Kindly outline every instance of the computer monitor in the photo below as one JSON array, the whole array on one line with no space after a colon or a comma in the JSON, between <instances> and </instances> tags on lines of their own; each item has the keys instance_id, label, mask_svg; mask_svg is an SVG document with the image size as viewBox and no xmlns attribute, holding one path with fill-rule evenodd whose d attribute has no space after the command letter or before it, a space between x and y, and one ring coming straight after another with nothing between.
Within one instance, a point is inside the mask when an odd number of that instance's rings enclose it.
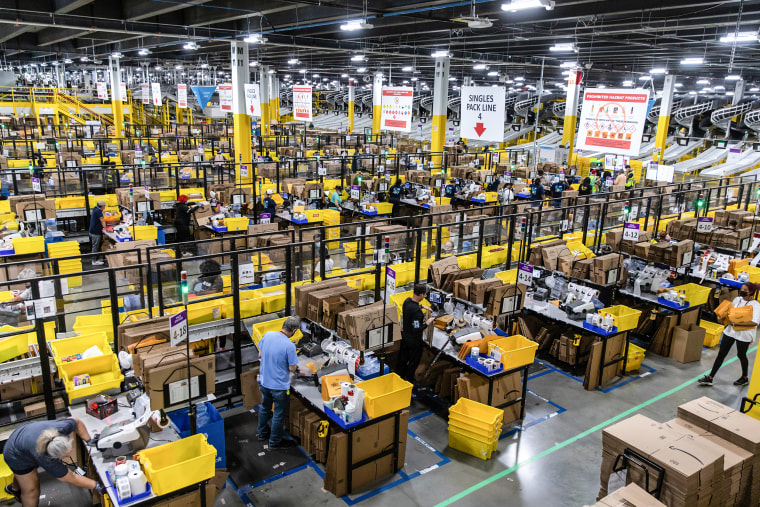
<instances>
[{"instance_id":1,"label":"computer monitor","mask_svg":"<svg viewBox=\"0 0 760 507\"><path fill-rule=\"evenodd\" d=\"M441 304L442 300L442 296L440 292L435 291L431 291L428 295L428 298L431 303Z\"/></svg>"}]
</instances>

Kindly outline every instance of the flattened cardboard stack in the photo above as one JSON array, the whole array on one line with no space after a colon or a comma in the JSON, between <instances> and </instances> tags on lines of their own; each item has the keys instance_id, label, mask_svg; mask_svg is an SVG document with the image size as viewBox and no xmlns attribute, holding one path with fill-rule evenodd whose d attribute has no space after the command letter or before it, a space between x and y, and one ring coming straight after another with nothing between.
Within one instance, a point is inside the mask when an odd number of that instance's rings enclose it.
<instances>
[{"instance_id":1,"label":"flattened cardboard stack","mask_svg":"<svg viewBox=\"0 0 760 507\"><path fill-rule=\"evenodd\" d=\"M365 344L368 330L376 329L388 324L393 324L393 342L401 341L401 329L397 309L391 305L386 305L382 302L377 302L372 304L363 306L337 314L337 327L336 332L340 337L349 341L355 350L365 350ZM385 307L385 316L383 316L383 310Z\"/></svg>"},{"instance_id":2,"label":"flattened cardboard stack","mask_svg":"<svg viewBox=\"0 0 760 507\"><path fill-rule=\"evenodd\" d=\"M331 289L340 288L347 289L348 286L346 281L342 279L329 279L305 285L294 287L294 295L296 315L297 315L303 318L308 318L309 294L315 292L327 289Z\"/></svg>"},{"instance_id":3,"label":"flattened cardboard stack","mask_svg":"<svg viewBox=\"0 0 760 507\"><path fill-rule=\"evenodd\" d=\"M521 396L522 390L522 381L520 372L516 372L499 378L493 381L493 386L492 397L490 405L496 407L517 399ZM462 376L457 378L457 388L458 398L465 398L485 404L488 404L488 397L489 385L488 380L480 376L472 375ZM504 409L504 424L514 421L520 417L520 403L514 403Z\"/></svg>"},{"instance_id":4,"label":"flattened cardboard stack","mask_svg":"<svg viewBox=\"0 0 760 507\"><path fill-rule=\"evenodd\" d=\"M601 499L596 504L588 507L627 507L631 506L638 507L665 507L665 505L657 500L643 489L637 485L632 483L620 489Z\"/></svg>"}]
</instances>

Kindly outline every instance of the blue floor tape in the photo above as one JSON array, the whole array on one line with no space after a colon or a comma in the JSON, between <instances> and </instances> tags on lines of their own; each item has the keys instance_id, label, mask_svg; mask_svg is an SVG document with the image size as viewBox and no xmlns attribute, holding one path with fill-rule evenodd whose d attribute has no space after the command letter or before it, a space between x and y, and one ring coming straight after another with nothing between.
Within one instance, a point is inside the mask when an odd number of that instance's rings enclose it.
<instances>
[{"instance_id":1,"label":"blue floor tape","mask_svg":"<svg viewBox=\"0 0 760 507\"><path fill-rule=\"evenodd\" d=\"M540 418L535 419L526 414L526 419L529 419L529 422L525 423L525 419L520 426L513 428L499 437L500 440L526 430L540 423L548 420L566 411L566 409L551 401L539 395L528 389L528 393L539 398L540 399L556 408L557 410Z\"/></svg>"},{"instance_id":2,"label":"blue floor tape","mask_svg":"<svg viewBox=\"0 0 760 507\"><path fill-rule=\"evenodd\" d=\"M606 389L596 388L597 390L606 394L618 388L631 383L637 380L643 376L647 376L652 373L656 372L657 370L643 364L640 366L650 371L634 376L629 376L630 378L611 387Z\"/></svg>"},{"instance_id":3,"label":"blue floor tape","mask_svg":"<svg viewBox=\"0 0 760 507\"><path fill-rule=\"evenodd\" d=\"M415 416L410 418L408 421L410 423L414 421L418 420L433 414L433 412L431 411L425 411Z\"/></svg>"}]
</instances>

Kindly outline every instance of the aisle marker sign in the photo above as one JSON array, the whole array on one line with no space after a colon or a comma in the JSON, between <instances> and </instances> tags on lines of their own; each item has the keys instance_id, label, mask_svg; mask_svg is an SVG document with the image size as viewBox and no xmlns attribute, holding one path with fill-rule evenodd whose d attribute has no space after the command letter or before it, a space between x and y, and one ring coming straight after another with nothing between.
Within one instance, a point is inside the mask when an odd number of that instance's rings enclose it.
<instances>
[{"instance_id":1,"label":"aisle marker sign","mask_svg":"<svg viewBox=\"0 0 760 507\"><path fill-rule=\"evenodd\" d=\"M220 101L221 110L231 112L233 103L233 93L232 84L226 83L218 86Z\"/></svg>"},{"instance_id":2,"label":"aisle marker sign","mask_svg":"<svg viewBox=\"0 0 760 507\"><path fill-rule=\"evenodd\" d=\"M386 303L390 305L390 297L395 294L396 288L396 274L395 270L389 267L386 267L386 281L385 288L386 286L385 294L386 298Z\"/></svg>"},{"instance_id":3,"label":"aisle marker sign","mask_svg":"<svg viewBox=\"0 0 760 507\"><path fill-rule=\"evenodd\" d=\"M520 263L518 264L517 283L520 284L528 286L526 287L531 287L533 282L533 267L527 264Z\"/></svg>"},{"instance_id":4,"label":"aisle marker sign","mask_svg":"<svg viewBox=\"0 0 760 507\"><path fill-rule=\"evenodd\" d=\"M182 311L170 317L170 336L171 346L175 346L184 341L188 337L187 314L187 310L182 310Z\"/></svg>"},{"instance_id":5,"label":"aisle marker sign","mask_svg":"<svg viewBox=\"0 0 760 507\"><path fill-rule=\"evenodd\" d=\"M385 87L382 89L381 110L381 129L385 129L390 131L411 132L413 96L413 88L409 87Z\"/></svg>"},{"instance_id":6,"label":"aisle marker sign","mask_svg":"<svg viewBox=\"0 0 760 507\"><path fill-rule=\"evenodd\" d=\"M177 87L178 106L181 108L187 108L187 84L178 84Z\"/></svg>"},{"instance_id":7,"label":"aisle marker sign","mask_svg":"<svg viewBox=\"0 0 760 507\"><path fill-rule=\"evenodd\" d=\"M640 224L636 223L628 222L624 224L624 229L622 239L625 241L629 241L638 242L640 234Z\"/></svg>"},{"instance_id":8,"label":"aisle marker sign","mask_svg":"<svg viewBox=\"0 0 760 507\"><path fill-rule=\"evenodd\" d=\"M594 88L585 90L578 131L577 148L599 151L601 149L608 153L619 155L638 155L645 124L650 91L641 89L632 90L624 89L603 89Z\"/></svg>"},{"instance_id":9,"label":"aisle marker sign","mask_svg":"<svg viewBox=\"0 0 760 507\"><path fill-rule=\"evenodd\" d=\"M504 138L505 102L505 89L501 87L489 87L463 86L461 90L460 133L461 137L483 141L503 142Z\"/></svg>"},{"instance_id":10,"label":"aisle marker sign","mask_svg":"<svg viewBox=\"0 0 760 507\"><path fill-rule=\"evenodd\" d=\"M246 113L250 116L261 117L260 92L260 87L258 83L244 83L245 95Z\"/></svg>"},{"instance_id":11,"label":"aisle marker sign","mask_svg":"<svg viewBox=\"0 0 760 507\"><path fill-rule=\"evenodd\" d=\"M697 233L709 233L712 231L713 223L713 217L699 217L697 225Z\"/></svg>"},{"instance_id":12,"label":"aisle marker sign","mask_svg":"<svg viewBox=\"0 0 760 507\"><path fill-rule=\"evenodd\" d=\"M96 84L97 90L98 99L107 100L108 100L108 95L107 86L105 82L99 82Z\"/></svg>"},{"instance_id":13,"label":"aisle marker sign","mask_svg":"<svg viewBox=\"0 0 760 507\"><path fill-rule=\"evenodd\" d=\"M128 100L126 85L124 82L120 82L120 100L123 102L127 102Z\"/></svg>"},{"instance_id":14,"label":"aisle marker sign","mask_svg":"<svg viewBox=\"0 0 760 507\"><path fill-rule=\"evenodd\" d=\"M312 86L293 86L294 119L302 121L312 121Z\"/></svg>"},{"instance_id":15,"label":"aisle marker sign","mask_svg":"<svg viewBox=\"0 0 760 507\"><path fill-rule=\"evenodd\" d=\"M162 100L160 83L151 83L152 92L153 106L156 107L160 107L162 103Z\"/></svg>"},{"instance_id":16,"label":"aisle marker sign","mask_svg":"<svg viewBox=\"0 0 760 507\"><path fill-rule=\"evenodd\" d=\"M150 104L150 84L146 83L142 83L144 84L141 84L141 93L142 103L145 105Z\"/></svg>"}]
</instances>

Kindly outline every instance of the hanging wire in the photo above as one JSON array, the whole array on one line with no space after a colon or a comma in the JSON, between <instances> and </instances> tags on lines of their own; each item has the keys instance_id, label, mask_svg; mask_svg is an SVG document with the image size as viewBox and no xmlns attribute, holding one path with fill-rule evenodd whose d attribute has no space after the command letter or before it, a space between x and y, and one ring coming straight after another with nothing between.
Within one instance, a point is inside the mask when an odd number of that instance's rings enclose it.
<instances>
[{"instance_id":1,"label":"hanging wire","mask_svg":"<svg viewBox=\"0 0 760 507\"><path fill-rule=\"evenodd\" d=\"M735 27L734 38L732 46L728 70L728 74L730 74L732 70L734 61L738 35L739 33L741 21L743 10L744 0L741 0L740 2L736 25Z\"/></svg>"}]
</instances>

